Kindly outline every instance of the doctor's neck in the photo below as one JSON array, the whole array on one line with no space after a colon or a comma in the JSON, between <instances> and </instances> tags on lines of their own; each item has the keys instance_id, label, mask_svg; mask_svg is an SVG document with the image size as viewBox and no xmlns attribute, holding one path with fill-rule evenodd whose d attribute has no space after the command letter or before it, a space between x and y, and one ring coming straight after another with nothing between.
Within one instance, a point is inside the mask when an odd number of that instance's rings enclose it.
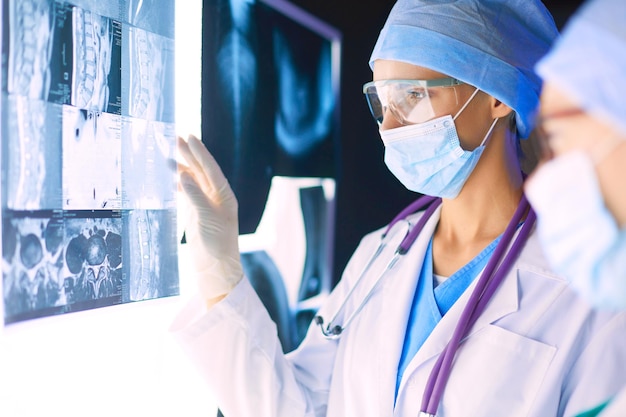
<instances>
[{"instance_id":1,"label":"doctor's neck","mask_svg":"<svg viewBox=\"0 0 626 417\"><path fill-rule=\"evenodd\" d=\"M478 163L458 196L454 199L444 199L437 234L460 241L470 242L477 239L494 239L503 232L513 215L520 201L523 190L523 180L520 162L518 158L515 133L510 130L505 123L498 123L494 129L485 149Z\"/></svg>"}]
</instances>

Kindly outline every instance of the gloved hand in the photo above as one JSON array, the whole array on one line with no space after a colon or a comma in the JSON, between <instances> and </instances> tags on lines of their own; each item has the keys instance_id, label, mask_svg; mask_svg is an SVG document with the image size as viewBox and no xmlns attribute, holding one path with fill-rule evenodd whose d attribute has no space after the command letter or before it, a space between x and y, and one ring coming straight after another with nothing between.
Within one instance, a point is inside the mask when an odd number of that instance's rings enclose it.
<instances>
[{"instance_id":1,"label":"gloved hand","mask_svg":"<svg viewBox=\"0 0 626 417\"><path fill-rule=\"evenodd\" d=\"M193 269L196 274L200 292L206 301L211 301L230 292L243 277L243 272L238 244L238 204L234 194L216 161L199 139L190 134L187 142L178 137L178 149L188 166L179 163L180 182L189 204L187 218L178 219L186 223L185 233Z\"/></svg>"}]
</instances>

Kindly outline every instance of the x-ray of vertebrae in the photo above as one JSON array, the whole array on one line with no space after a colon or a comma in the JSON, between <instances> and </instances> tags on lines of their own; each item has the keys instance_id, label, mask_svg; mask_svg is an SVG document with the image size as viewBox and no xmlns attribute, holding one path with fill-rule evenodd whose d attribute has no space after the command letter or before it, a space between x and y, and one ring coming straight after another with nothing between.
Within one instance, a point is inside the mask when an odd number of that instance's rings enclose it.
<instances>
[{"instance_id":1,"label":"x-ray of vertebrae","mask_svg":"<svg viewBox=\"0 0 626 417\"><path fill-rule=\"evenodd\" d=\"M116 53L116 59L113 59L114 53L121 47L121 23L75 7L72 12L74 58L72 92L71 103L76 107L98 111L107 111L111 113L118 113L121 102L119 87L120 56ZM111 73L112 88L114 95L113 102L110 102L109 76Z\"/></svg>"},{"instance_id":2,"label":"x-ray of vertebrae","mask_svg":"<svg viewBox=\"0 0 626 417\"><path fill-rule=\"evenodd\" d=\"M72 4L85 10L89 10L100 15L109 17L129 24L133 26L170 39L174 39L174 27L173 23L174 9L174 1L168 0L125 0L121 1L101 0L72 0Z\"/></svg>"},{"instance_id":3,"label":"x-ray of vertebrae","mask_svg":"<svg viewBox=\"0 0 626 417\"><path fill-rule=\"evenodd\" d=\"M130 279L128 296L131 301L136 301L167 296L178 290L178 279L173 279L176 275L177 262L175 240L176 234L175 211L155 210L129 210L124 218L124 225L126 229L125 238L129 242L126 246L128 255L124 257L129 259L127 267Z\"/></svg>"},{"instance_id":4,"label":"x-ray of vertebrae","mask_svg":"<svg viewBox=\"0 0 626 417\"><path fill-rule=\"evenodd\" d=\"M11 22L11 30L9 50L11 63L7 69L8 84L7 88L9 93L22 95L36 99L46 99L50 88L51 78L51 64L53 19L53 10L47 0L19 1L14 0L8 3L9 18Z\"/></svg>"},{"instance_id":5,"label":"x-ray of vertebrae","mask_svg":"<svg viewBox=\"0 0 626 417\"><path fill-rule=\"evenodd\" d=\"M40 317L178 294L176 215L176 170L172 163L175 151L174 106L173 93L174 77L173 0L78 0L72 2L49 0L3 0L1 129L2 231L2 269L5 324Z\"/></svg>"},{"instance_id":6,"label":"x-ray of vertebrae","mask_svg":"<svg viewBox=\"0 0 626 417\"><path fill-rule=\"evenodd\" d=\"M121 23L68 4L46 0L10 0L8 6L10 12L7 89L9 93L61 104L68 104L85 109L119 114L121 110Z\"/></svg>"},{"instance_id":7,"label":"x-ray of vertebrae","mask_svg":"<svg viewBox=\"0 0 626 417\"><path fill-rule=\"evenodd\" d=\"M4 96L2 106L2 154L8 157L3 158L5 180L4 205L13 210L41 210L46 208L61 209L62 174L61 169L61 136L62 106L54 105L20 96Z\"/></svg>"},{"instance_id":8,"label":"x-ray of vertebrae","mask_svg":"<svg viewBox=\"0 0 626 417\"><path fill-rule=\"evenodd\" d=\"M174 119L174 41L170 39L133 27L128 27L123 36L124 41L123 62L130 70L128 76L123 78L123 90L129 92L123 96L129 100L123 103L124 115L145 119L173 123Z\"/></svg>"},{"instance_id":9,"label":"x-ray of vertebrae","mask_svg":"<svg viewBox=\"0 0 626 417\"><path fill-rule=\"evenodd\" d=\"M32 217L18 215L14 217L5 216L3 220L3 254L2 265L4 281L3 288L5 303L5 321L9 322L63 312L120 303L123 295L122 252L122 220L119 213L107 212L109 217L100 218L86 217L86 213L75 213L69 216L59 211L46 213L40 212Z\"/></svg>"}]
</instances>

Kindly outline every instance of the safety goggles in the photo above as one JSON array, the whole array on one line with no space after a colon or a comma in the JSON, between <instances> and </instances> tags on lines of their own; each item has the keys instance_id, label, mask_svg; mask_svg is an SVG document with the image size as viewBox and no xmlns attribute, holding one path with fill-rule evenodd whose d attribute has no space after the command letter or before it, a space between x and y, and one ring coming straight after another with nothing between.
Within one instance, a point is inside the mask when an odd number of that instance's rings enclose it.
<instances>
[{"instance_id":1,"label":"safety goggles","mask_svg":"<svg viewBox=\"0 0 626 417\"><path fill-rule=\"evenodd\" d=\"M407 125L421 123L449 113L458 103L455 87L464 83L454 78L442 78L429 80L380 80L366 83L362 88L372 115L378 124L382 124L388 110L402 125Z\"/></svg>"}]
</instances>

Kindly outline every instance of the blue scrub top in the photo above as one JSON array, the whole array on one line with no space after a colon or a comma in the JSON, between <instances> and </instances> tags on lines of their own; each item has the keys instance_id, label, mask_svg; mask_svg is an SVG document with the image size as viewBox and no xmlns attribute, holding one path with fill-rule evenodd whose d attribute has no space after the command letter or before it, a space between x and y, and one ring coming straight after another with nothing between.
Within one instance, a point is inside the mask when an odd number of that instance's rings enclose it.
<instances>
[{"instance_id":1,"label":"blue scrub top","mask_svg":"<svg viewBox=\"0 0 626 417\"><path fill-rule=\"evenodd\" d=\"M421 270L408 321L403 348L399 364L396 385L396 398L398 392L403 373L411 360L423 344L438 323L483 269L486 265L496 247L500 237L498 237L473 259L438 286L433 288L434 280L432 250L433 239L431 239L426 252L424 262Z\"/></svg>"}]
</instances>

